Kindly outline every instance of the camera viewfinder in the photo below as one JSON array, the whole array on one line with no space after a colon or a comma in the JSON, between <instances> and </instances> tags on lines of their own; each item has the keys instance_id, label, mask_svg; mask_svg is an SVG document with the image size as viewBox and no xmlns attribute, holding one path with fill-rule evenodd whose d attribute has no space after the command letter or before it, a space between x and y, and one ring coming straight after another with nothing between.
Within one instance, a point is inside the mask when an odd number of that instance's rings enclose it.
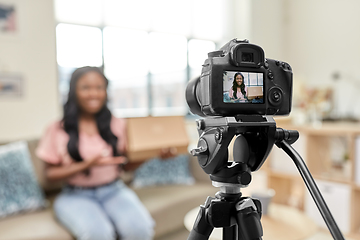
<instances>
[{"instance_id":1,"label":"camera viewfinder","mask_svg":"<svg viewBox=\"0 0 360 240\"><path fill-rule=\"evenodd\" d=\"M253 53L245 52L244 51L241 55L241 61L244 62L249 62L253 63L254 61L254 57Z\"/></svg>"}]
</instances>

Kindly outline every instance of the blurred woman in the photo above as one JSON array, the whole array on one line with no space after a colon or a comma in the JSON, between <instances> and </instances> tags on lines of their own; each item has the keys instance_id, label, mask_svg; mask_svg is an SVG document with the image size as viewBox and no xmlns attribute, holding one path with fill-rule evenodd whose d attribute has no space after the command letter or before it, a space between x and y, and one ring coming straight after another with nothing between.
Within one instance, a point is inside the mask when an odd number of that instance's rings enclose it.
<instances>
[{"instance_id":1,"label":"blurred woman","mask_svg":"<svg viewBox=\"0 0 360 240\"><path fill-rule=\"evenodd\" d=\"M122 170L118 165L126 163L126 120L113 117L107 106L107 91L108 81L99 68L93 67L83 67L74 71L71 78L68 99L64 107L64 114L61 121L56 121L48 127L38 146L37 153L38 157L47 163L46 175L49 180L65 180L66 184L62 192L56 199L54 203L54 209L57 219L78 239L91 239L98 240L115 239L118 234L121 240L147 240L152 239L154 222L146 208L142 204L134 192L127 187L119 178Z\"/></svg>"},{"instance_id":2,"label":"blurred woman","mask_svg":"<svg viewBox=\"0 0 360 240\"><path fill-rule=\"evenodd\" d=\"M245 85L244 81L244 77L242 73L238 72L234 74L233 86L230 88L229 93L230 99L233 101L238 101L242 102L243 101L247 101L247 88Z\"/></svg>"}]
</instances>

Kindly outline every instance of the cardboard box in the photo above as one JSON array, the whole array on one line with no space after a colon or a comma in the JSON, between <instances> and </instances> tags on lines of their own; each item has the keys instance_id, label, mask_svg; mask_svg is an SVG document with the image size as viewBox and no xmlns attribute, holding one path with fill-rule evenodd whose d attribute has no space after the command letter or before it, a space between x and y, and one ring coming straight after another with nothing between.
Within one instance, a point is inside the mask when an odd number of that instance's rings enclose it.
<instances>
[{"instance_id":1,"label":"cardboard box","mask_svg":"<svg viewBox=\"0 0 360 240\"><path fill-rule=\"evenodd\" d=\"M184 116L167 116L165 117L154 117L132 118L127 119L128 149L128 155L129 161L133 162L144 161L155 157L159 157L161 149L166 148L174 148L177 150L177 154L188 153L188 147L189 141L186 130Z\"/></svg>"},{"instance_id":2,"label":"cardboard box","mask_svg":"<svg viewBox=\"0 0 360 240\"><path fill-rule=\"evenodd\" d=\"M259 86L252 86L254 87L249 87L247 88L248 92L248 99L251 100L257 98L263 98L263 87Z\"/></svg>"}]
</instances>

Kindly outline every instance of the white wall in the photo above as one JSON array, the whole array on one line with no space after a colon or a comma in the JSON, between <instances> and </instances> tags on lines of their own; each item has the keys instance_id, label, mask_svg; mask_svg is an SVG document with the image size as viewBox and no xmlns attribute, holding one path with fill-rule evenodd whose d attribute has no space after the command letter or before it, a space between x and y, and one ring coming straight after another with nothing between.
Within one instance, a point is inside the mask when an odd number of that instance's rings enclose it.
<instances>
[{"instance_id":1,"label":"white wall","mask_svg":"<svg viewBox=\"0 0 360 240\"><path fill-rule=\"evenodd\" d=\"M250 43L256 44L260 46L264 49L265 53L265 57L268 58L286 61L284 54L286 50L284 46L286 39L284 39L285 31L286 21L284 13L284 0L251 0L251 6L250 10L251 14L250 16L251 26L250 25L251 32L251 36Z\"/></svg>"},{"instance_id":2,"label":"white wall","mask_svg":"<svg viewBox=\"0 0 360 240\"><path fill-rule=\"evenodd\" d=\"M241 6L250 2L248 9L251 14L250 22L245 27L243 21L236 21L235 33L242 38L249 38L250 42L260 45L265 51L266 57L285 61L292 65L294 76L294 83L303 82L306 86L329 87L335 89L335 102L336 112L341 116L351 115L360 118L360 104L356 104L360 99L360 74L358 70L360 63L360 16L359 12L360 6L360 1L353 0L240 0L237 3L236 11L241 11ZM334 81L332 77L334 72L340 72L342 80ZM251 28L246 34L250 37L242 36L245 28Z\"/></svg>"},{"instance_id":3,"label":"white wall","mask_svg":"<svg viewBox=\"0 0 360 240\"><path fill-rule=\"evenodd\" d=\"M294 68L311 82L318 83L328 83L331 79L331 74L335 71L341 71L356 76L360 79L360 73L357 69L360 63L359 52L360 54L360 16L359 12L360 6L360 1L354 0L331 0L317 0L313 1L309 0L298 1L292 0L288 3L289 21L287 32L287 56L291 61Z\"/></svg>"},{"instance_id":4,"label":"white wall","mask_svg":"<svg viewBox=\"0 0 360 240\"><path fill-rule=\"evenodd\" d=\"M287 61L292 65L295 73L305 79L310 83L316 85L326 83L332 83L331 78L331 74L335 71L347 72L350 75L360 78L360 73L356 68L360 62L358 55L360 52L360 14L358 13L360 8L360 1L354 0L269 0L253 0L249 9L251 12L251 20L249 24L251 30L249 34L251 37L250 41L261 46L265 51L267 57ZM241 22L237 22L237 31L243 27ZM241 0L240 4L249 0Z\"/></svg>"},{"instance_id":5,"label":"white wall","mask_svg":"<svg viewBox=\"0 0 360 240\"><path fill-rule=\"evenodd\" d=\"M359 12L360 6L360 1L354 0L316 0L316 1L304 0L300 1L290 0L288 2L289 22L286 37L287 41L286 56L293 67L294 73L294 80L303 80L307 85L324 86L331 86L335 91L336 103L335 101L336 113L341 116L353 116L360 117L360 105L356 103L360 102L360 74L359 70L360 62L360 16ZM343 77L337 82L332 79L333 72L340 72Z\"/></svg>"},{"instance_id":6,"label":"white wall","mask_svg":"<svg viewBox=\"0 0 360 240\"><path fill-rule=\"evenodd\" d=\"M11 36L0 34L0 73L18 73L22 75L24 80L24 95L20 98L0 98L0 141L7 141L21 139L27 139L40 136L49 122L60 116L60 108L58 103L57 78L57 73L55 41L55 25L53 5L53 1L47 0L2 0L2 2L15 4L18 18L19 30L16 35Z\"/></svg>"}]
</instances>

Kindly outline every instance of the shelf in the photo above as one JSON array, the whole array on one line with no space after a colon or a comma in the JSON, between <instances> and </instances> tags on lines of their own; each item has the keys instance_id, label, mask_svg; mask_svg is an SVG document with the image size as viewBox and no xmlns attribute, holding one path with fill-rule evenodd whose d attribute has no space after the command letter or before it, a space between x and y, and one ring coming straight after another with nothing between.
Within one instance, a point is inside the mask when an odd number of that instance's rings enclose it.
<instances>
[{"instance_id":1,"label":"shelf","mask_svg":"<svg viewBox=\"0 0 360 240\"><path fill-rule=\"evenodd\" d=\"M352 199L351 208L352 212L351 217L351 232L359 236L360 236L360 216L359 211L360 213L360 207L358 203L359 203L360 199L360 187L358 186L356 186L355 191L352 192ZM356 239L360 239L360 237L358 238L354 238Z\"/></svg>"},{"instance_id":2,"label":"shelf","mask_svg":"<svg viewBox=\"0 0 360 240\"><path fill-rule=\"evenodd\" d=\"M354 240L359 239L360 239L360 230L357 232L348 234L347 236L346 234L347 237Z\"/></svg>"},{"instance_id":3,"label":"shelf","mask_svg":"<svg viewBox=\"0 0 360 240\"><path fill-rule=\"evenodd\" d=\"M320 127L316 128L309 125L305 126L291 126L292 129L296 129L301 132L310 135L335 136L333 135L345 136L350 134L359 135L360 135L360 125L357 123L323 123Z\"/></svg>"},{"instance_id":4,"label":"shelf","mask_svg":"<svg viewBox=\"0 0 360 240\"><path fill-rule=\"evenodd\" d=\"M360 186L355 183L353 183L352 186L354 190L359 191L360 191Z\"/></svg>"},{"instance_id":5,"label":"shelf","mask_svg":"<svg viewBox=\"0 0 360 240\"><path fill-rule=\"evenodd\" d=\"M312 174L312 175L315 180L317 179L326 181L339 183L346 184L351 184L351 180L349 179L350 180L343 179L339 177L334 177L333 175L329 176L322 175L316 174Z\"/></svg>"},{"instance_id":6,"label":"shelf","mask_svg":"<svg viewBox=\"0 0 360 240\"><path fill-rule=\"evenodd\" d=\"M289 174L281 172L268 171L268 188L275 189L275 195L273 199L273 202L294 207L302 210L304 206L303 198L304 184L302 180L300 175Z\"/></svg>"},{"instance_id":7,"label":"shelf","mask_svg":"<svg viewBox=\"0 0 360 240\"><path fill-rule=\"evenodd\" d=\"M279 171L278 171L271 169L267 172L269 176L282 178L294 180L301 178L300 174L290 174Z\"/></svg>"},{"instance_id":8,"label":"shelf","mask_svg":"<svg viewBox=\"0 0 360 240\"><path fill-rule=\"evenodd\" d=\"M346 179L343 175L334 171L333 174L326 175L324 174L314 174L311 172L310 172L313 177L313 178L323 180L335 182L340 183L351 184L351 180L350 178ZM271 169L267 171L267 174L271 177L275 177L287 179L292 180L302 179L300 173L296 174L292 174L286 173L280 171L276 171L276 170ZM358 187L360 191L360 186L358 186Z\"/></svg>"},{"instance_id":9,"label":"shelf","mask_svg":"<svg viewBox=\"0 0 360 240\"><path fill-rule=\"evenodd\" d=\"M318 188L321 189L324 199L327 195L327 203L332 206L334 217L336 214L338 222L342 224L343 232L351 239L360 239L360 185L356 185L356 172L354 168L357 166L356 162L358 157L356 153L359 144L360 130L360 124L348 123L323 123L321 127L317 128L310 126L296 126L292 125L287 121L279 121L278 126L287 129L295 129L299 131L300 135L299 140L293 146L304 159L309 170L315 181L318 181ZM274 198L275 202L297 207L306 211L311 215L311 211L306 187L299 173L290 166L282 155L273 152L270 156L267 170L269 187L275 189L276 193ZM339 211L340 207L338 203L345 208Z\"/></svg>"}]
</instances>

